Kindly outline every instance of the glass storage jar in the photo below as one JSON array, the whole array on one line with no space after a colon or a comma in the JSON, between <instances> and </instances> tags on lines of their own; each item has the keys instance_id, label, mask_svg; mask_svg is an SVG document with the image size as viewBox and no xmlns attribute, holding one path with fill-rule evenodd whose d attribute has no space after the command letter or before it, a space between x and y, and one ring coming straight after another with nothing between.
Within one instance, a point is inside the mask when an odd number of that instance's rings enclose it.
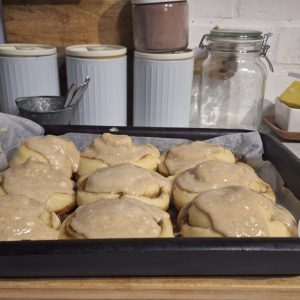
<instances>
[{"instance_id":1,"label":"glass storage jar","mask_svg":"<svg viewBox=\"0 0 300 300\"><path fill-rule=\"evenodd\" d=\"M188 42L188 5L187 0L132 0L133 27L134 39L134 44L135 50L143 52L162 52L179 50L187 48Z\"/></svg>"},{"instance_id":2,"label":"glass storage jar","mask_svg":"<svg viewBox=\"0 0 300 300\"><path fill-rule=\"evenodd\" d=\"M271 34L267 34L263 35L261 31L243 30L215 29L210 32L210 34L204 35L200 43L200 48L206 48L208 52L208 56L203 64L200 80L199 113L199 127L208 128L218 128L237 129L258 130L261 119L267 70L264 63L262 62L261 57L265 57L272 72L272 64L266 56L269 47L267 40ZM209 42L204 46L204 41Z\"/></svg>"}]
</instances>

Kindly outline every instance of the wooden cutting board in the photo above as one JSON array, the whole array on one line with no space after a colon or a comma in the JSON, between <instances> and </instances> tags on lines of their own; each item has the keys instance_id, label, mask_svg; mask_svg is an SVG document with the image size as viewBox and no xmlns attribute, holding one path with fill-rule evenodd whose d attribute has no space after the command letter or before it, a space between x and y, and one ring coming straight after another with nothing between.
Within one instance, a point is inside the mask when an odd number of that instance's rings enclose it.
<instances>
[{"instance_id":1,"label":"wooden cutting board","mask_svg":"<svg viewBox=\"0 0 300 300\"><path fill-rule=\"evenodd\" d=\"M121 44L133 50L131 0L3 0L4 16L7 42L12 43L29 43L48 44L60 47L65 47L73 44L91 44L95 43L112 44Z\"/></svg>"},{"instance_id":2,"label":"wooden cutting board","mask_svg":"<svg viewBox=\"0 0 300 300\"><path fill-rule=\"evenodd\" d=\"M300 300L300 276L289 276L287 277L232 277L224 278L214 277L156 278L120 278L76 279L58 279L0 280L0 299L54 299L120 299L184 299L217 300L221 299L236 300L252 299L265 300Z\"/></svg>"}]
</instances>

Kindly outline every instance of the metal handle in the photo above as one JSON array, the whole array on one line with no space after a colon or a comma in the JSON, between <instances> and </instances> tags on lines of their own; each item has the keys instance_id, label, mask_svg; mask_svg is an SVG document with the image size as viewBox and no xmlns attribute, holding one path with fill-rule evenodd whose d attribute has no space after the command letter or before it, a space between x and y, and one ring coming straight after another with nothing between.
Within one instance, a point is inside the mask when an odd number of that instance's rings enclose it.
<instances>
[{"instance_id":1,"label":"metal handle","mask_svg":"<svg viewBox=\"0 0 300 300\"><path fill-rule=\"evenodd\" d=\"M270 47L269 43L268 45L267 43L268 39L272 36L272 33L268 33L264 35L262 46L261 56L265 58L269 66L271 72L274 72L274 69L272 64L270 60L267 56L267 53Z\"/></svg>"},{"instance_id":2,"label":"metal handle","mask_svg":"<svg viewBox=\"0 0 300 300\"><path fill-rule=\"evenodd\" d=\"M207 46L205 45L204 44L204 40L205 40L208 35L209 37L209 34L205 34L205 36L204 34L199 44L199 48L204 48Z\"/></svg>"}]
</instances>

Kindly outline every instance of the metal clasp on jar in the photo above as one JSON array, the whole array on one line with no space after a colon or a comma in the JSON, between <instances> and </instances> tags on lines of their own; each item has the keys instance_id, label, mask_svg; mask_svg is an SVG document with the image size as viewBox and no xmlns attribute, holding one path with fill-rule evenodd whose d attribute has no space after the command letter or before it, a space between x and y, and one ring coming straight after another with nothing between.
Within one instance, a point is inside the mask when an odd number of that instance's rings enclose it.
<instances>
[{"instance_id":1,"label":"metal clasp on jar","mask_svg":"<svg viewBox=\"0 0 300 300\"><path fill-rule=\"evenodd\" d=\"M203 36L199 44L199 48L204 48L207 46L205 45L204 44L204 40L207 39L205 38L211 34L207 34L203 35Z\"/></svg>"},{"instance_id":2,"label":"metal clasp on jar","mask_svg":"<svg viewBox=\"0 0 300 300\"><path fill-rule=\"evenodd\" d=\"M271 72L274 72L274 69L272 64L270 60L267 56L267 53L270 47L269 43L268 45L267 42L271 35L272 37L272 33L266 33L268 34L264 34L262 46L261 56L265 58L269 66Z\"/></svg>"}]
</instances>

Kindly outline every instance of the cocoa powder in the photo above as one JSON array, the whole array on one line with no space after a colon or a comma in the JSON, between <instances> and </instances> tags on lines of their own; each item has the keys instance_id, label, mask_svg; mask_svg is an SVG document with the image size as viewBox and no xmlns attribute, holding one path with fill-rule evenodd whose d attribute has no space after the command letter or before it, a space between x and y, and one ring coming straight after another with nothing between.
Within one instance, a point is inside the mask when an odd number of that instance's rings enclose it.
<instances>
[{"instance_id":1,"label":"cocoa powder","mask_svg":"<svg viewBox=\"0 0 300 300\"><path fill-rule=\"evenodd\" d=\"M159 52L179 50L187 48L188 42L188 6L187 1L181 1L177 2L169 2L145 4L133 4L133 21L134 41L135 49L144 52Z\"/></svg>"}]
</instances>

